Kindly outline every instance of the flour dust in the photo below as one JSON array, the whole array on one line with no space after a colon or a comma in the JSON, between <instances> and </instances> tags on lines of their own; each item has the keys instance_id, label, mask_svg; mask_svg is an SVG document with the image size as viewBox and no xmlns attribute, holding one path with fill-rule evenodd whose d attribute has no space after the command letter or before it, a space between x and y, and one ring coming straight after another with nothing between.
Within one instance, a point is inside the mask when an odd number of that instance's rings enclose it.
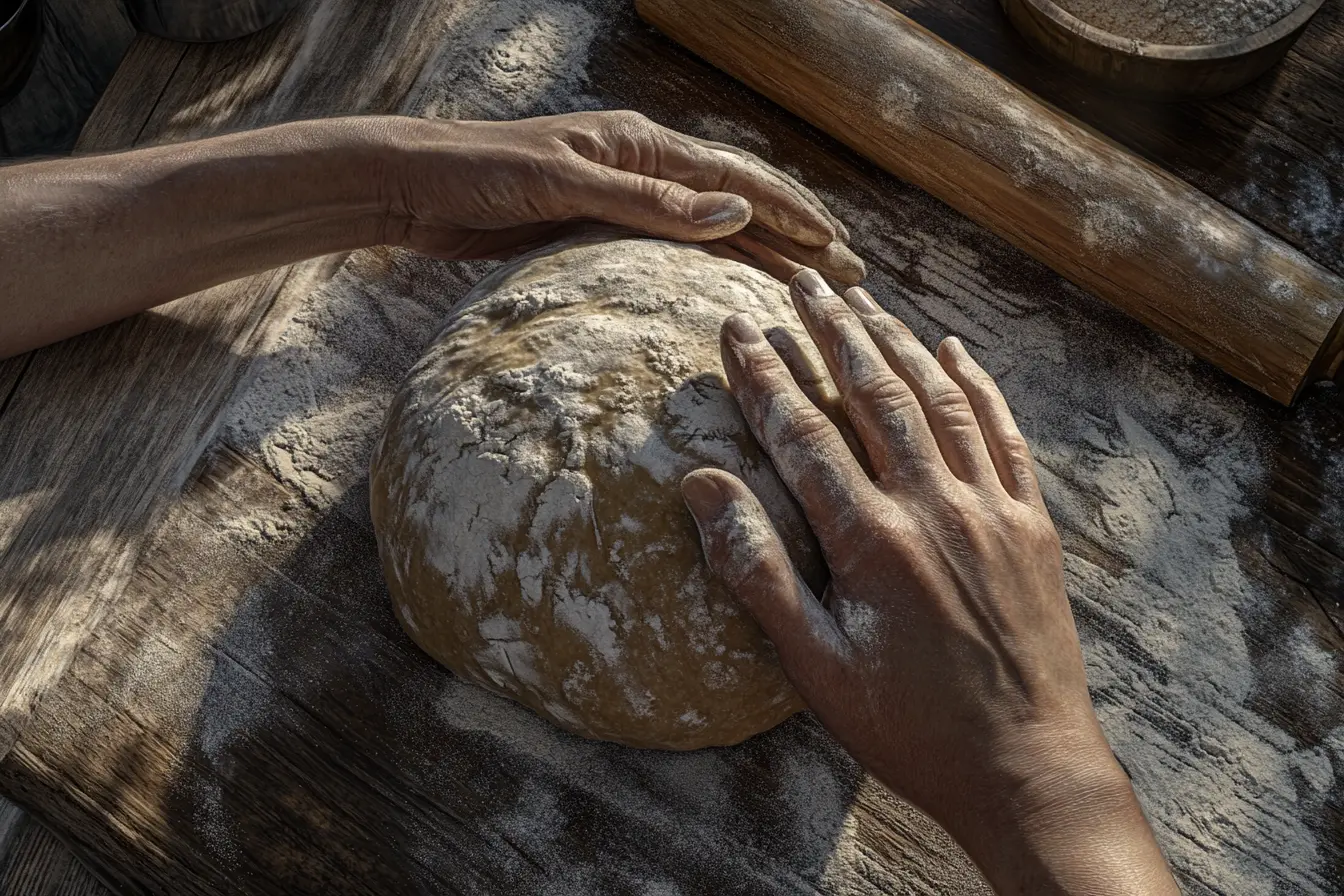
<instances>
[{"instance_id":1,"label":"flour dust","mask_svg":"<svg viewBox=\"0 0 1344 896\"><path fill-rule=\"evenodd\" d=\"M1333 718L1338 665L1311 629L1287 630L1270 669L1249 650L1281 599L1241 569L1239 546L1269 537L1255 525L1271 473L1271 447L1252 421L1264 416L1253 402L1181 352L1046 274L922 193L895 187L891 194L824 194L854 234L855 249L870 262L870 290L928 343L955 334L1000 382L1038 459L1043 486L1066 546L1069 581L1097 711L1189 893L1336 893L1323 818L1326 793L1338 791L1344 731L1328 724L1315 744L1301 743L1248 705L1267 677L1288 669L1312 693L1304 711ZM730 881L767 892L939 892L941 888L891 876L866 845L850 815L856 770L810 723L800 719L739 749L689 757L634 752L576 740L502 698L428 668L403 683L386 708L426 741L397 755L398 768L430 789L467 773L458 767L480 753L490 758L475 774L507 767L511 755L542 771L508 792L503 781L486 810L490 833L551 861L570 837L625 843L617 818L689 868L714 860ZM454 304L491 266L440 263L401 252L357 252L327 286L313 293L272 352L255 363L253 383L232 407L224 441L261 462L312 506L362 514L367 458L391 392ZM587 58L609 28L634 27L625 4L469 0L456 5L443 23L443 50L418 87L407 113L506 118L603 106L585 87ZM673 871L638 873L634 853L584 865L571 851L548 892L673 892ZM423 868L453 870L439 831L409 830L406 848ZM769 159L767 139L711 114L698 123L703 136L737 142ZM228 522L249 540L296 539L304 534L279 518ZM1097 244L1123 248L1128 221L1125 209L1096 208ZM738 786L743 757L772 769L779 792L760 794ZM1338 214L1304 183L1299 213L1326 231ZM220 743L229 744L253 717L217 707ZM364 649L356 629L326 661L333 670L357 660L338 651ZM446 760L428 741L467 737L470 748ZM1322 526L1344 524L1339 497L1327 497ZM730 859L710 841L743 837ZM1344 494L1344 462L1325 470ZM1086 314L1062 313L1063 305L1085 305ZM199 794L207 817L212 794Z\"/></svg>"}]
</instances>

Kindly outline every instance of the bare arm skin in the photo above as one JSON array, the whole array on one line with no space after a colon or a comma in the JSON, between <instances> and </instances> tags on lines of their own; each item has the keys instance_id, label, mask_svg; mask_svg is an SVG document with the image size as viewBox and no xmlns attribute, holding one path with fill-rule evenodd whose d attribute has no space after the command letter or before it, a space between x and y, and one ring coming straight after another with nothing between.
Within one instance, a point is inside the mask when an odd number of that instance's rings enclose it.
<instances>
[{"instance_id":1,"label":"bare arm skin","mask_svg":"<svg viewBox=\"0 0 1344 896\"><path fill-rule=\"evenodd\" d=\"M785 671L821 721L873 776L932 816L959 841L999 893L1152 896L1179 892L1126 776L1105 741L1089 699L1079 641L1065 592L1060 543L1039 491L1030 452L994 382L953 338L931 355L901 322L881 310L861 288L837 297L816 274L806 270L792 280L793 299L827 370L808 369L809 349L776 340L781 353L748 316L738 314L725 323L721 348L727 375L747 421L802 507L822 545L832 576L825 607L802 583L756 498L738 479L722 471L700 470L685 478L682 491L698 522L710 566L749 608L776 645ZM853 422L849 440L835 420Z\"/></svg>"},{"instance_id":2,"label":"bare arm skin","mask_svg":"<svg viewBox=\"0 0 1344 896\"><path fill-rule=\"evenodd\" d=\"M795 260L822 269L842 283L856 283L863 275L862 263L845 247L845 230L811 193L749 153L672 132L632 112L587 113L500 123L431 121L397 117L367 117L300 122L186 143L102 156L43 161L0 168L0 295L6 322L0 329L0 358L21 353L225 281L309 257L379 244L401 245L449 259L504 257L557 235L575 221L605 221L667 238L691 241L731 240L748 231Z\"/></svg>"}]
</instances>

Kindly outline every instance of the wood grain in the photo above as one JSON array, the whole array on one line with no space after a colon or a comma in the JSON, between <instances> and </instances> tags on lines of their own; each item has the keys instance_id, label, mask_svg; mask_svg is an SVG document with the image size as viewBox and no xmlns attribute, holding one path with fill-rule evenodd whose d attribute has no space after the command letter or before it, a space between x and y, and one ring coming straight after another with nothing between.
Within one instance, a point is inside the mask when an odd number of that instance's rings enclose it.
<instances>
[{"instance_id":1,"label":"wood grain","mask_svg":"<svg viewBox=\"0 0 1344 896\"><path fill-rule=\"evenodd\" d=\"M330 270L330 260L319 260L220 286L90 334L36 352L8 403L0 438L0 622L8 636L0 646L0 756L41 694L61 675L78 643L94 628L123 584L160 497L179 488L253 353L271 339L287 317L287 282L307 280ZM434 30L423 26L436 9L430 4L399 6L392 14L355 2L312 5L255 39L187 48L148 37L112 96L160 97L144 125L120 121L121 108L104 105L82 149L119 149L133 143L189 138L221 130L344 111L392 111L414 82L436 46ZM357 38L350 63L315 85L296 79L288 64L313 50L326 26ZM129 429L151 436L130 446L116 435ZM383 43L394 38L398 51L389 54Z\"/></svg>"},{"instance_id":2,"label":"wood grain","mask_svg":"<svg viewBox=\"0 0 1344 896\"><path fill-rule=\"evenodd\" d=\"M11 802L0 798L0 896L111 896L111 891L96 878L53 833Z\"/></svg>"},{"instance_id":3,"label":"wood grain","mask_svg":"<svg viewBox=\"0 0 1344 896\"><path fill-rule=\"evenodd\" d=\"M977 892L963 857L919 816L860 780L804 720L732 755L668 763L566 740L450 679L400 640L375 572L357 467L346 471L339 502L315 506L268 453L225 432L159 524L147 513L135 538L146 543L111 611L84 641L0 765L0 790L21 799L132 892L493 892L549 885L581 892L630 892L664 881L683 892ZM599 25L582 89L567 85L564 103L634 107L675 128L745 144L815 185L851 224L880 298L928 341L955 331L999 378L1042 462L1075 577L1070 585L1106 724L1118 743L1189 893L1239 892L1226 875L1252 872L1286 890L1329 894L1344 886L1344 828L1339 781L1273 788L1279 776L1328 746L1344 712L1339 666L1301 665L1301 657L1338 657L1344 573L1344 423L1332 393L1316 389L1293 414L1270 406L1125 320L915 189L901 183L600 2L584 7ZM1338 180L1326 161L1340 137L1327 126L1341 95L1330 86L1339 19L1315 26L1276 82L1166 120L1087 93L1022 52L990 3L909 1L903 10L942 25L940 32L1093 113L1117 133L1327 260L1339 233L1293 211L1295 191ZM97 125L154 140L190 132L195 115L221 128L273 101L274 86L247 83L247 52L194 47L176 63L148 52L139 69L164 73L154 110L130 83ZM436 314L480 272L458 267L447 280L412 267L366 283L375 304L348 309L339 329L348 337L390 326L384 306L423 303L423 325L406 327L395 350L370 352L338 341L320 347L357 360L356 384L387 391L430 334ZM1235 562L1261 603L1147 578L1173 530L1210 515L1229 514ZM1121 546L1102 523L1118 510L1097 465L1156 462L1172 488L1202 480L1207 493L1183 491L1146 546ZM1245 700L1214 721L1172 702L1197 681L1182 663L1208 660L1223 680L1253 679ZM399 46L422 35L380 34L376 50L351 32L373 26L339 3L319 30L325 41L401 65ZM343 78L349 55L313 53L289 64L280 91L318 96ZM431 41L435 15L509 39L507 26L461 2L414 23ZM107 430L131 453L156 445L158 423L143 416ZM1227 757L1207 750L1228 741L1256 780L1226 792ZM189 467L219 425L220 411L207 432L166 445ZM1228 571L1226 556L1182 555L1195 572ZM271 303L280 319L312 290L311 281ZM1173 607L1202 609L1173 634L1161 627ZM1253 446L1232 487L1219 463ZM106 444L88 438L72 454L97 464ZM138 488L172 492L168 477L143 476ZM1170 769L1150 767L1144 741L1169 759ZM85 563L73 567L70 596L88 583ZM1285 96L1289 86L1314 79L1322 89ZM829 863L854 874L840 882L818 870ZM425 63L460 74L460 59ZM423 83L406 76L395 89L414 93ZM268 377L264 388L307 385Z\"/></svg>"},{"instance_id":4,"label":"wood grain","mask_svg":"<svg viewBox=\"0 0 1344 896\"><path fill-rule=\"evenodd\" d=\"M1333 341L1344 313L1344 281L1187 184L1050 108L877 0L813 0L777 3L639 0L640 15L697 53L903 178L909 180L1159 332L1277 400L1290 405L1306 384L1335 373L1340 348Z\"/></svg>"},{"instance_id":5,"label":"wood grain","mask_svg":"<svg viewBox=\"0 0 1344 896\"><path fill-rule=\"evenodd\" d=\"M371 532L346 512L316 513L254 462L222 447L204 465L143 558L113 617L86 642L62 687L48 697L6 764L0 783L22 800L59 811L51 819L90 852L119 858L126 885L164 893L342 894L539 892L570 887L586 892L621 892L668 879L687 892L709 892L732 880L768 892L812 892L844 825L857 826L855 848L872 852L878 881L903 881L918 892L984 893L963 855L920 815L860 780L850 760L814 723L800 719L741 748L677 757L585 741L563 733L523 709L454 678L413 647L391 614ZM241 505L257 518L285 518L290 528L273 538L221 523ZM58 799L78 761L78 799Z\"/></svg>"}]
</instances>

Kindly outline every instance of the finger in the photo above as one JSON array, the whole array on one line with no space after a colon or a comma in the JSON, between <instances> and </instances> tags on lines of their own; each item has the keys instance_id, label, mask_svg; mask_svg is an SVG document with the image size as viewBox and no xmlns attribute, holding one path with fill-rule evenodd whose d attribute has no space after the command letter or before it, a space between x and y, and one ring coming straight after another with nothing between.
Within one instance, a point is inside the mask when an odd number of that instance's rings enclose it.
<instances>
[{"instance_id":1,"label":"finger","mask_svg":"<svg viewBox=\"0 0 1344 896\"><path fill-rule=\"evenodd\" d=\"M679 183L641 175L585 161L580 164L579 183L570 190L569 211L571 217L587 218L632 228L658 237L687 242L700 242L723 238L740 230L751 220L751 205L742 197L720 192L698 192Z\"/></svg>"},{"instance_id":2,"label":"finger","mask_svg":"<svg viewBox=\"0 0 1344 896\"><path fill-rule=\"evenodd\" d=\"M752 258L755 266L784 283L788 283L804 266L777 252L742 231L726 238L723 242L733 247L738 251Z\"/></svg>"},{"instance_id":3,"label":"finger","mask_svg":"<svg viewBox=\"0 0 1344 896\"><path fill-rule=\"evenodd\" d=\"M841 400L839 394L819 357L802 345L791 332L781 327L773 327L765 331L766 337L805 396L814 404L825 411L829 407L839 407Z\"/></svg>"},{"instance_id":4,"label":"finger","mask_svg":"<svg viewBox=\"0 0 1344 896\"><path fill-rule=\"evenodd\" d=\"M782 181L801 198L804 203L820 212L832 226L837 239L848 244L851 238L849 230L841 220L835 216L816 194L787 172L773 166L757 155L740 147L687 135L682 135L701 146L710 149L737 155L749 164L768 171Z\"/></svg>"},{"instance_id":5,"label":"finger","mask_svg":"<svg viewBox=\"0 0 1344 896\"><path fill-rule=\"evenodd\" d=\"M835 229L824 211L808 202L771 167L762 162L753 164L740 155L702 146L681 134L665 129L667 146L659 159L658 176L678 181L696 189L728 192L742 196L752 203L756 222L790 240L806 246L824 247L836 239Z\"/></svg>"},{"instance_id":6,"label":"finger","mask_svg":"<svg viewBox=\"0 0 1344 896\"><path fill-rule=\"evenodd\" d=\"M585 133L570 135L569 146L586 159L597 164L659 180L675 182L696 192L731 193L743 198L752 206L754 218L760 223L806 245L824 246L833 240L836 234L826 217L801 199L771 168L751 166L738 155L704 148L684 135L657 124L636 112L597 113Z\"/></svg>"},{"instance_id":7,"label":"finger","mask_svg":"<svg viewBox=\"0 0 1344 896\"><path fill-rule=\"evenodd\" d=\"M721 258L737 262L755 269L761 270L766 273L757 260L736 248L726 239L704 243L702 247L711 254Z\"/></svg>"},{"instance_id":8,"label":"finger","mask_svg":"<svg viewBox=\"0 0 1344 896\"><path fill-rule=\"evenodd\" d=\"M866 277L866 269L863 261L841 242L835 241L820 249L801 245L785 240L778 235L753 223L747 227L743 236L749 237L769 248L805 266L819 271L831 279L845 286L854 286Z\"/></svg>"},{"instance_id":9,"label":"finger","mask_svg":"<svg viewBox=\"0 0 1344 896\"><path fill-rule=\"evenodd\" d=\"M962 388L914 335L904 323L882 310L868 292L856 286L847 291L844 297L894 372L908 384L918 400L949 469L958 479L973 484L998 484L999 480L975 414Z\"/></svg>"},{"instance_id":10,"label":"finger","mask_svg":"<svg viewBox=\"0 0 1344 896\"><path fill-rule=\"evenodd\" d=\"M873 486L834 425L800 390L786 367L749 315L735 314L724 323L721 341L722 359L731 389L753 434L773 462L782 480L798 501L828 557L835 557L851 544L861 511L873 494Z\"/></svg>"},{"instance_id":11,"label":"finger","mask_svg":"<svg viewBox=\"0 0 1344 896\"><path fill-rule=\"evenodd\" d=\"M967 397L978 421L992 461L1003 486L1013 498L1045 509L1030 450L997 384L969 354L959 339L950 336L939 346L938 359L951 378L957 382Z\"/></svg>"},{"instance_id":12,"label":"finger","mask_svg":"<svg viewBox=\"0 0 1344 896\"><path fill-rule=\"evenodd\" d=\"M850 306L830 289L817 273L805 270L792 280L791 290L797 310L816 344L843 399L845 410L860 436L878 479L885 485L901 485L920 480L947 476L948 470L918 400L910 386L889 365Z\"/></svg>"},{"instance_id":13,"label":"finger","mask_svg":"<svg viewBox=\"0 0 1344 896\"><path fill-rule=\"evenodd\" d=\"M853 455L864 468L866 474L871 474L866 451L854 430L844 410L842 399L810 341L806 347L790 332L780 327L773 327L766 331L766 337L805 396L827 416L836 427Z\"/></svg>"},{"instance_id":14,"label":"finger","mask_svg":"<svg viewBox=\"0 0 1344 896\"><path fill-rule=\"evenodd\" d=\"M738 478L719 470L698 470L683 478L682 494L697 523L706 560L713 574L745 605L777 649L783 670L806 701L832 691L848 642L829 613L805 585L793 565L785 547L760 502Z\"/></svg>"}]
</instances>

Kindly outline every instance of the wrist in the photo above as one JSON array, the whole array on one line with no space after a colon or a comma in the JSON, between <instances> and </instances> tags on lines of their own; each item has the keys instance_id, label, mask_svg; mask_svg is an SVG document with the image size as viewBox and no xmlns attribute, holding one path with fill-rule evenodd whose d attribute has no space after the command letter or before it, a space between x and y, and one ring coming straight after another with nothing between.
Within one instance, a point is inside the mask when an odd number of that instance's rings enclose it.
<instances>
[{"instance_id":1,"label":"wrist","mask_svg":"<svg viewBox=\"0 0 1344 896\"><path fill-rule=\"evenodd\" d=\"M1119 894L1179 894L1127 776L1097 731L1095 739L1085 734L1074 740L1052 738L1049 744L1036 749L1027 744L1005 752L978 793L945 823L999 893Z\"/></svg>"},{"instance_id":2,"label":"wrist","mask_svg":"<svg viewBox=\"0 0 1344 896\"><path fill-rule=\"evenodd\" d=\"M414 120L397 116L369 116L305 121L283 126L295 128L295 139L302 143L305 162L304 180L314 214L321 217L345 248L357 248L398 242L388 234L398 210L404 181L404 133Z\"/></svg>"},{"instance_id":3,"label":"wrist","mask_svg":"<svg viewBox=\"0 0 1344 896\"><path fill-rule=\"evenodd\" d=\"M381 157L378 174L380 244L408 245L407 235L418 219L414 195L442 186L446 174L470 180L464 155L452 151L461 144L463 122L396 116L366 118L367 125L377 136ZM426 204L423 196L419 205Z\"/></svg>"}]
</instances>

